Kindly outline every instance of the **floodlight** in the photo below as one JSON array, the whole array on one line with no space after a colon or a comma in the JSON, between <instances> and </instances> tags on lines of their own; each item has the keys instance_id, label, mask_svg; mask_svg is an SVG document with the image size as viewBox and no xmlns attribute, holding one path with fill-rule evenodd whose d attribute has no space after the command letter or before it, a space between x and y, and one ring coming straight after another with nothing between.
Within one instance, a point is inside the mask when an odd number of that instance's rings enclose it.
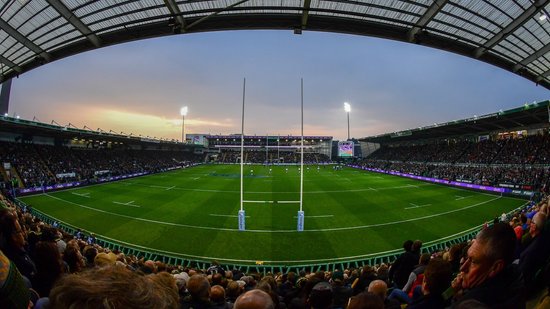
<instances>
[{"instance_id":1,"label":"floodlight","mask_svg":"<svg viewBox=\"0 0 550 309\"><path fill-rule=\"evenodd\" d=\"M181 108L180 113L181 116L186 116L188 112L188 108L189 107L185 106Z\"/></svg>"},{"instance_id":2,"label":"floodlight","mask_svg":"<svg viewBox=\"0 0 550 309\"><path fill-rule=\"evenodd\" d=\"M543 13L539 16L539 21L543 21L547 19L547 15Z\"/></svg>"},{"instance_id":3,"label":"floodlight","mask_svg":"<svg viewBox=\"0 0 550 309\"><path fill-rule=\"evenodd\" d=\"M345 111L349 113L350 111L351 113L351 107L349 103L347 101L346 103L345 101L344 106Z\"/></svg>"}]
</instances>

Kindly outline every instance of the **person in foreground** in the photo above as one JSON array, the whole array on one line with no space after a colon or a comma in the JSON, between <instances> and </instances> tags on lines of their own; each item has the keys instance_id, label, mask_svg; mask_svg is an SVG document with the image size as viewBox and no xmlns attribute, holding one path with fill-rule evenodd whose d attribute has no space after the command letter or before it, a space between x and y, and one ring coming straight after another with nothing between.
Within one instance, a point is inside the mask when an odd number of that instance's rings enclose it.
<instances>
[{"instance_id":1,"label":"person in foreground","mask_svg":"<svg viewBox=\"0 0 550 309\"><path fill-rule=\"evenodd\" d=\"M460 304L466 301L474 300L485 305L490 308L498 308L502 309L509 308L520 309L525 307L524 281L518 267L513 263L516 240L513 228L505 223L498 223L480 231L473 241L461 266L459 273L452 283L452 288L455 293L453 301L453 308L458 308Z\"/></svg>"}]
</instances>

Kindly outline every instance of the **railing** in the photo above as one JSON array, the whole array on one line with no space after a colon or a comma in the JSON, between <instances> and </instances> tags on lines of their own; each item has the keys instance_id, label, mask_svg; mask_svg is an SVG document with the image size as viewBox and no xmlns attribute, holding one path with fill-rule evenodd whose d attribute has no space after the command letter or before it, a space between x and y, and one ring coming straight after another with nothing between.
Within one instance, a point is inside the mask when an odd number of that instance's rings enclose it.
<instances>
[{"instance_id":1,"label":"railing","mask_svg":"<svg viewBox=\"0 0 550 309\"><path fill-rule=\"evenodd\" d=\"M274 273L279 272L286 273L291 271L296 272L303 270L307 272L314 272L322 270L328 270L333 271L337 269L359 268L365 265L378 265L384 263L388 264L395 260L402 252L402 248L394 250L366 255L362 258L339 261L328 261L324 263L320 263L299 265L265 265L261 262L257 262L258 265L230 263L224 263L223 259L218 260L227 270L237 269L247 273L254 272L265 273L269 272ZM212 261L207 261L185 256L185 254L177 255L109 238L101 235L97 235L95 242L99 245L112 251L117 250L127 255L131 255L142 257L147 260L157 260L167 264L206 269L210 266ZM422 253L431 253L444 250L450 248L452 245L468 241L474 238L483 225L479 225L468 230L435 241L423 243ZM55 224L67 233L74 235L79 231L89 235L94 232L80 229L79 228L51 217L40 211L29 207L21 201L16 200L17 207L30 209L31 214L48 224L53 225ZM523 207L522 206L508 213L510 214Z\"/></svg>"}]
</instances>

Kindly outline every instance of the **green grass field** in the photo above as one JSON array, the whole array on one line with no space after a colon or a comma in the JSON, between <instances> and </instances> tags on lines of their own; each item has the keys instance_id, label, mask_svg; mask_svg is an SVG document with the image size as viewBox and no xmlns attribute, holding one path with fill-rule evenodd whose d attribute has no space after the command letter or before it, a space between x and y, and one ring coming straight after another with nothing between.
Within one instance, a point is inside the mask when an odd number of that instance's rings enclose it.
<instances>
[{"instance_id":1,"label":"green grass field","mask_svg":"<svg viewBox=\"0 0 550 309\"><path fill-rule=\"evenodd\" d=\"M305 213L305 231L296 232L298 203L283 203L299 200L300 176L297 166L275 167L245 166L244 200L275 202L245 203L246 219L246 231L238 231L237 213L240 207L240 167L236 165L204 165L191 168L93 186L21 198L24 202L61 221L105 237L186 258L204 260L216 259L229 263L252 264L259 260L269 264L290 265L360 259L370 254L399 249L405 239L420 239L427 243L467 230L524 204L524 200L480 193L392 176L346 168L336 172L329 166L323 168L311 167L304 173L303 209ZM255 175L249 175L252 168Z\"/></svg>"}]
</instances>

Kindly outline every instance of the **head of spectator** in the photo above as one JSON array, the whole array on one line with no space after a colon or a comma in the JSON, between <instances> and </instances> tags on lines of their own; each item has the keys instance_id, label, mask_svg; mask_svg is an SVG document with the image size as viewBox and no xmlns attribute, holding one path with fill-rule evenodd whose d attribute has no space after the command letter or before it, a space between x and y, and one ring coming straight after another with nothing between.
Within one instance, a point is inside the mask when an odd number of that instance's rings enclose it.
<instances>
[{"instance_id":1,"label":"head of spectator","mask_svg":"<svg viewBox=\"0 0 550 309\"><path fill-rule=\"evenodd\" d=\"M229 270L226 270L225 273L225 277L228 281L233 280L233 272Z\"/></svg>"},{"instance_id":2,"label":"head of spectator","mask_svg":"<svg viewBox=\"0 0 550 309\"><path fill-rule=\"evenodd\" d=\"M254 289L246 292L238 297L234 304L234 309L275 309L274 304L270 295L263 291L258 289Z\"/></svg>"},{"instance_id":3,"label":"head of spectator","mask_svg":"<svg viewBox=\"0 0 550 309\"><path fill-rule=\"evenodd\" d=\"M450 287L452 276L452 266L449 262L444 260L440 258L435 258L430 260L424 272L424 278L422 286L422 290L424 295L430 294L435 295L441 295L446 289Z\"/></svg>"},{"instance_id":4,"label":"head of spectator","mask_svg":"<svg viewBox=\"0 0 550 309\"><path fill-rule=\"evenodd\" d=\"M237 298L244 290L244 282L239 280L237 281L232 281L228 282L228 285L226 289L226 296L229 301L234 302ZM242 286L238 283L242 282Z\"/></svg>"},{"instance_id":5,"label":"head of spectator","mask_svg":"<svg viewBox=\"0 0 550 309\"><path fill-rule=\"evenodd\" d=\"M77 245L72 245L75 243L72 241L70 241L63 254L63 259L67 264L69 268L69 272L73 273L82 271L86 267L86 263L84 258L79 250Z\"/></svg>"},{"instance_id":6,"label":"head of spectator","mask_svg":"<svg viewBox=\"0 0 550 309\"><path fill-rule=\"evenodd\" d=\"M169 307L173 307L174 305L179 306L179 297L177 284L175 278L167 272L162 272L157 274L151 274L146 276L149 280L155 284L157 289L163 289L167 291L165 292L171 296L166 299L171 302L176 299L176 304L169 303ZM119 265L114 267L120 267Z\"/></svg>"},{"instance_id":7,"label":"head of spectator","mask_svg":"<svg viewBox=\"0 0 550 309\"><path fill-rule=\"evenodd\" d=\"M197 274L190 277L187 283L187 289L189 292L192 299L196 301L201 301L208 302L210 297L210 285L206 277L202 275Z\"/></svg>"},{"instance_id":8,"label":"head of spectator","mask_svg":"<svg viewBox=\"0 0 550 309\"><path fill-rule=\"evenodd\" d=\"M522 308L525 304L525 287L524 280L518 266L513 264L516 244L516 238L513 228L505 223L498 223L481 231L468 249L467 256L459 271L461 271L452 284L455 295L455 305L469 299L475 299L492 308Z\"/></svg>"},{"instance_id":9,"label":"head of spectator","mask_svg":"<svg viewBox=\"0 0 550 309\"><path fill-rule=\"evenodd\" d=\"M177 288L178 286L178 291L183 292L186 290L187 282L189 280L189 276L186 272L182 272L180 273L174 274L173 276L176 280Z\"/></svg>"},{"instance_id":10,"label":"head of spectator","mask_svg":"<svg viewBox=\"0 0 550 309\"><path fill-rule=\"evenodd\" d=\"M143 276L122 267L114 266L90 269L79 274L72 274L61 278L51 292L49 296L49 308L63 309L78 308L98 308L102 309L119 308L133 308L137 309L156 308L178 308L178 296L173 287L163 286L163 280L155 280L148 276Z\"/></svg>"},{"instance_id":11,"label":"head of spectator","mask_svg":"<svg viewBox=\"0 0 550 309\"><path fill-rule=\"evenodd\" d=\"M350 298L346 309L384 309L384 301L377 295L373 293L369 292L362 292Z\"/></svg>"},{"instance_id":12,"label":"head of spectator","mask_svg":"<svg viewBox=\"0 0 550 309\"><path fill-rule=\"evenodd\" d=\"M211 284L212 286L217 285L224 285L223 282L223 275L220 273L214 273L213 275L212 273Z\"/></svg>"},{"instance_id":13,"label":"head of spectator","mask_svg":"<svg viewBox=\"0 0 550 309\"><path fill-rule=\"evenodd\" d=\"M111 252L108 253L102 252L96 255L94 259L94 264L99 267L110 266L114 265L116 262L117 258L115 254Z\"/></svg>"},{"instance_id":14,"label":"head of spectator","mask_svg":"<svg viewBox=\"0 0 550 309\"><path fill-rule=\"evenodd\" d=\"M0 249L5 250L18 250L23 248L25 244L25 232L22 228L19 222L15 213L10 209L0 209Z\"/></svg>"},{"instance_id":15,"label":"head of spectator","mask_svg":"<svg viewBox=\"0 0 550 309\"><path fill-rule=\"evenodd\" d=\"M343 272L339 270L336 270L332 272L331 277L332 284L336 286L340 286L344 284L344 274Z\"/></svg>"},{"instance_id":16,"label":"head of spectator","mask_svg":"<svg viewBox=\"0 0 550 309\"><path fill-rule=\"evenodd\" d=\"M56 243L49 241L41 241L36 244L33 254L37 271L36 276L32 279L33 287L41 296L47 296L54 283L64 272L64 265Z\"/></svg>"},{"instance_id":17,"label":"head of spectator","mask_svg":"<svg viewBox=\"0 0 550 309\"><path fill-rule=\"evenodd\" d=\"M155 262L151 260L148 260L144 262L140 269L143 273L148 274L156 273L157 271Z\"/></svg>"},{"instance_id":18,"label":"head of spectator","mask_svg":"<svg viewBox=\"0 0 550 309\"><path fill-rule=\"evenodd\" d=\"M313 286L313 288L310 293L308 298L308 302L311 308L316 309L323 309L330 308L332 304L333 296L333 290L330 284L325 281L321 281Z\"/></svg>"},{"instance_id":19,"label":"head of spectator","mask_svg":"<svg viewBox=\"0 0 550 309\"><path fill-rule=\"evenodd\" d=\"M210 300L215 304L221 304L225 303L226 293L225 295L225 290L222 286L218 285L215 285L210 288Z\"/></svg>"},{"instance_id":20,"label":"head of spectator","mask_svg":"<svg viewBox=\"0 0 550 309\"><path fill-rule=\"evenodd\" d=\"M94 263L95 263L95 257L97 256L98 252L97 248L96 248L92 246L85 246L82 252L84 257L86 260L87 266L93 267Z\"/></svg>"},{"instance_id":21,"label":"head of spectator","mask_svg":"<svg viewBox=\"0 0 550 309\"><path fill-rule=\"evenodd\" d=\"M382 280L376 279L378 280L373 280L369 285L367 291L379 296L383 301L386 299L387 295L388 288L386 282Z\"/></svg>"},{"instance_id":22,"label":"head of spectator","mask_svg":"<svg viewBox=\"0 0 550 309\"><path fill-rule=\"evenodd\" d=\"M411 251L417 254L420 254L421 249L423 244L421 240L415 240L412 245L410 251Z\"/></svg>"},{"instance_id":23,"label":"head of spectator","mask_svg":"<svg viewBox=\"0 0 550 309\"><path fill-rule=\"evenodd\" d=\"M507 224L501 223L497 223L491 227L481 230L476 237L469 248L467 254L467 258L461 266L460 273L462 280L462 288L466 289L470 289L480 285L488 279L492 278L504 270L506 266L513 262L516 240L514 230Z\"/></svg>"},{"instance_id":24,"label":"head of spectator","mask_svg":"<svg viewBox=\"0 0 550 309\"><path fill-rule=\"evenodd\" d=\"M541 212L538 212L533 218L530 224L529 229L529 234L530 234L532 238L534 238L541 234L544 228L546 221L546 214Z\"/></svg>"},{"instance_id":25,"label":"head of spectator","mask_svg":"<svg viewBox=\"0 0 550 309\"><path fill-rule=\"evenodd\" d=\"M407 252L411 251L413 243L413 241L411 240L406 240L403 244L403 249Z\"/></svg>"},{"instance_id":26,"label":"head of spectator","mask_svg":"<svg viewBox=\"0 0 550 309\"><path fill-rule=\"evenodd\" d=\"M161 261L156 261L154 262L156 271L158 273L167 271L167 265ZM121 254L123 254L122 252Z\"/></svg>"}]
</instances>

